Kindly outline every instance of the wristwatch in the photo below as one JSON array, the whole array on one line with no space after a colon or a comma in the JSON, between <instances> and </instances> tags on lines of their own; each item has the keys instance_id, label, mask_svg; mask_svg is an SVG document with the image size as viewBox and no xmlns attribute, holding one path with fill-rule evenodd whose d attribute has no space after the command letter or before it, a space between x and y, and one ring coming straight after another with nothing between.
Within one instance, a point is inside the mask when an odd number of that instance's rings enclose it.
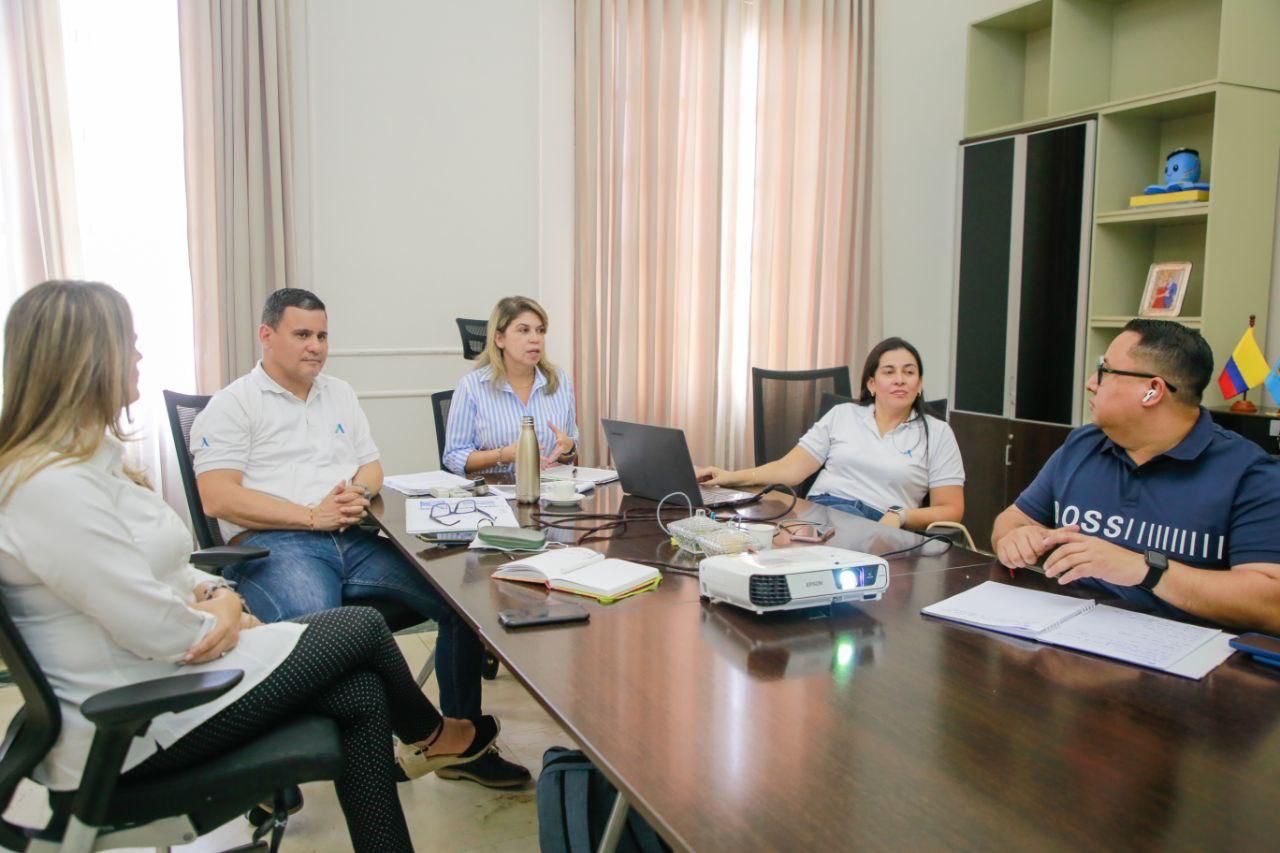
<instances>
[{"instance_id":1,"label":"wristwatch","mask_svg":"<svg viewBox=\"0 0 1280 853\"><path fill-rule=\"evenodd\" d=\"M1146 550L1145 555L1145 562L1148 568L1146 575L1139 583L1139 587L1149 591L1153 590L1169 567L1168 557L1164 553L1154 550Z\"/></svg>"},{"instance_id":2,"label":"wristwatch","mask_svg":"<svg viewBox=\"0 0 1280 853\"><path fill-rule=\"evenodd\" d=\"M896 514L900 523L900 527L905 528L906 520L906 511L904 507L896 505L888 508L887 512Z\"/></svg>"}]
</instances>

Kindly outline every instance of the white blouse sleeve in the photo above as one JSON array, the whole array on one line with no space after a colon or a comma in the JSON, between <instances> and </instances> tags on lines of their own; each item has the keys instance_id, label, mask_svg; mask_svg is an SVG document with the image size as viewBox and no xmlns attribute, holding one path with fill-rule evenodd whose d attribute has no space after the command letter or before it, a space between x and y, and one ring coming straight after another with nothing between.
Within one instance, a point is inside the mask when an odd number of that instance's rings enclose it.
<instances>
[{"instance_id":1,"label":"white blouse sleeve","mask_svg":"<svg viewBox=\"0 0 1280 853\"><path fill-rule=\"evenodd\" d=\"M798 446L804 449L820 463L825 464L830 454L831 448L834 423L839 407L834 407L820 419L799 439Z\"/></svg>"},{"instance_id":2,"label":"white blouse sleeve","mask_svg":"<svg viewBox=\"0 0 1280 853\"><path fill-rule=\"evenodd\" d=\"M57 596L101 625L118 645L145 659L176 661L214 626L215 616L189 608L181 597L169 586L158 579L116 513L106 489L79 465L48 468L17 489L11 497L6 513L13 524L10 534L19 561Z\"/></svg>"},{"instance_id":3,"label":"white blouse sleeve","mask_svg":"<svg viewBox=\"0 0 1280 853\"><path fill-rule=\"evenodd\" d=\"M946 422L930 418L927 422L930 430L929 467L929 488L935 488L949 486L964 486L965 474L960 451L952 430Z\"/></svg>"}]
</instances>

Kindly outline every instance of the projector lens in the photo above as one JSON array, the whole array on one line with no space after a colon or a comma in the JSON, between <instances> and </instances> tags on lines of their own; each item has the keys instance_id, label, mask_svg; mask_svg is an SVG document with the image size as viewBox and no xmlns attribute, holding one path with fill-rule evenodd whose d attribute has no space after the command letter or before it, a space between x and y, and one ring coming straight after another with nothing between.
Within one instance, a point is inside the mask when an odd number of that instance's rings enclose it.
<instances>
[{"instance_id":1,"label":"projector lens","mask_svg":"<svg viewBox=\"0 0 1280 853\"><path fill-rule=\"evenodd\" d=\"M859 574L855 570L846 568L837 571L837 584L841 590L850 590L858 588L859 584Z\"/></svg>"}]
</instances>

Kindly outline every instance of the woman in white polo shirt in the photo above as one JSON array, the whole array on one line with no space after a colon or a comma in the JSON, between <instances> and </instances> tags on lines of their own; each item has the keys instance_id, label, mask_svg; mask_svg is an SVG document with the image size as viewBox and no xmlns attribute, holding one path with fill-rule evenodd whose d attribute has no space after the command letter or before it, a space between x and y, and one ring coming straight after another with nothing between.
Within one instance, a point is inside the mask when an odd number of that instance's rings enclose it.
<instances>
[{"instance_id":1,"label":"woman in white polo shirt","mask_svg":"<svg viewBox=\"0 0 1280 853\"><path fill-rule=\"evenodd\" d=\"M835 406L801 438L798 445L781 459L754 468L731 471L710 467L697 469L700 480L710 485L737 486L777 484L796 486L821 469L807 499L895 527L922 529L937 521L959 522L964 512L964 472L959 450L949 425L925 413L922 390L923 366L917 349L901 338L891 337L874 346L863 367L860 398L855 402Z\"/></svg>"},{"instance_id":2,"label":"woman in white polo shirt","mask_svg":"<svg viewBox=\"0 0 1280 853\"><path fill-rule=\"evenodd\" d=\"M94 730L79 708L85 699L104 690L187 671L234 669L245 672L242 681L222 697L179 713L162 714L133 742L123 762L123 779L140 780L212 759L303 713L334 718L342 734L343 770L335 785L355 851L404 851L413 849L397 793L391 734L401 736L401 769L411 777L469 761L489 748L497 734L497 721L444 719L418 688L381 615L367 607L335 608L295 621L264 625L243 611L241 598L222 581L189 566L190 534L178 516L126 466L120 413L138 400L138 355L129 306L119 293L105 284L51 280L28 291L14 303L4 327L4 402L0 412L0 590L7 610L58 696L63 722L61 736L32 775L54 792L78 787Z\"/></svg>"},{"instance_id":3,"label":"woman in white polo shirt","mask_svg":"<svg viewBox=\"0 0 1280 853\"><path fill-rule=\"evenodd\" d=\"M526 297L514 296L501 299L490 314L485 351L479 356L475 369L461 380L451 401L442 463L447 470L466 475L513 470L521 418L532 415L544 465L571 461L576 455L577 429L573 388L566 372L552 365L544 350L549 318L540 304Z\"/></svg>"}]
</instances>

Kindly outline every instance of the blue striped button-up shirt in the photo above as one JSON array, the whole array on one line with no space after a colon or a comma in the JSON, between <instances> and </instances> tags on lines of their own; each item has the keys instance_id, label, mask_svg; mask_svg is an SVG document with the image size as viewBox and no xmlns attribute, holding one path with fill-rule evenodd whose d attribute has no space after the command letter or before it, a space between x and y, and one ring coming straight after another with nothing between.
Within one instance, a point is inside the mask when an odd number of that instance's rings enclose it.
<instances>
[{"instance_id":1,"label":"blue striped button-up shirt","mask_svg":"<svg viewBox=\"0 0 1280 853\"><path fill-rule=\"evenodd\" d=\"M521 417L532 415L542 457L548 455L554 447L555 438L548 421L576 441L578 437L574 394L570 380L564 371L557 369L559 384L555 394L546 393L547 379L540 369L535 370L535 380L527 404L521 401L506 380L497 386L492 380L492 367L486 366L467 374L459 383L450 403L443 460L444 468L463 475L466 461L472 452L504 447L518 440ZM509 471L514 467L511 463L489 468L486 472Z\"/></svg>"}]
</instances>

